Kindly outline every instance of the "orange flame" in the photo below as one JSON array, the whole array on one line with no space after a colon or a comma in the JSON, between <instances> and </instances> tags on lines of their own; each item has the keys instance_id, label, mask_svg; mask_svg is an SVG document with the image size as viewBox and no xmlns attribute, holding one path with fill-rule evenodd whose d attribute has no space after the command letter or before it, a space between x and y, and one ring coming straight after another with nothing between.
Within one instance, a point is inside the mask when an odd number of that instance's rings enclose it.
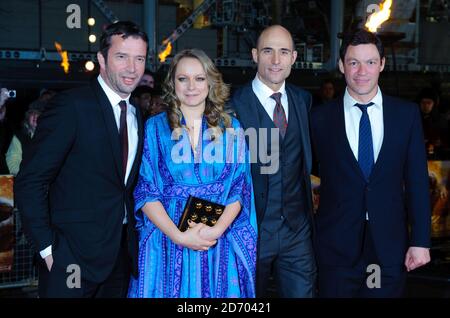
<instances>
[{"instance_id":1,"label":"orange flame","mask_svg":"<svg viewBox=\"0 0 450 318\"><path fill-rule=\"evenodd\" d=\"M389 19L391 12L392 0L386 0L381 4L380 5L380 11L372 14L369 18L365 26L370 32L376 32L378 28L379 28L381 24Z\"/></svg>"},{"instance_id":2,"label":"orange flame","mask_svg":"<svg viewBox=\"0 0 450 318\"><path fill-rule=\"evenodd\" d=\"M160 53L158 55L159 58L161 63L164 62L165 62L167 56L170 55L170 54L172 50L172 46L170 41L164 39L163 44L167 43L167 45L165 49Z\"/></svg>"},{"instance_id":3,"label":"orange flame","mask_svg":"<svg viewBox=\"0 0 450 318\"><path fill-rule=\"evenodd\" d=\"M65 73L67 74L69 70L70 65L68 61L68 55L67 51L62 51L62 47L58 42L54 42L55 47L57 50L62 59L62 61L60 65L63 67Z\"/></svg>"}]
</instances>

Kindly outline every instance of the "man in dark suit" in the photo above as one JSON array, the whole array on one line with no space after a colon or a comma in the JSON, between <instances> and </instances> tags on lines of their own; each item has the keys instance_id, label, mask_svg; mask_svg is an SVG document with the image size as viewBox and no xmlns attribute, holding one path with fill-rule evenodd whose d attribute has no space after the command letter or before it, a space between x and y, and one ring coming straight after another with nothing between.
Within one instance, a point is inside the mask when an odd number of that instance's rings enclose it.
<instances>
[{"instance_id":1,"label":"man in dark suit","mask_svg":"<svg viewBox=\"0 0 450 318\"><path fill-rule=\"evenodd\" d=\"M140 162L143 131L140 110L129 103L129 97L144 73L148 42L147 36L133 22L117 22L107 27L102 35L98 57L101 74L86 87L70 90L54 97L39 120L35 136L25 155L15 185L15 193L18 207L22 214L24 228L42 257L39 270L39 297L126 297L130 272L137 275L137 245L132 194Z\"/></svg>"},{"instance_id":2,"label":"man in dark suit","mask_svg":"<svg viewBox=\"0 0 450 318\"><path fill-rule=\"evenodd\" d=\"M251 130L255 132L249 142L252 165L252 175L259 233L257 268L257 297L267 297L269 278L274 277L279 297L313 297L315 288L316 268L312 247L311 234L312 205L310 176L311 164L311 153L309 135L308 113L311 105L311 97L309 93L285 82L296 59L297 53L294 48L293 40L289 31L277 24L264 30L258 38L257 47L252 50L253 59L258 65L257 74L252 82L237 91L231 99L231 104L248 135L252 135Z\"/></svg>"},{"instance_id":3,"label":"man in dark suit","mask_svg":"<svg viewBox=\"0 0 450 318\"><path fill-rule=\"evenodd\" d=\"M429 262L430 230L430 205L428 193L428 174L419 109L416 105L382 94L378 84L379 75L385 64L383 45L378 37L366 30L357 30L345 36L341 47L339 69L345 76L347 87L344 97L312 109L311 122L313 145L318 159L321 180L319 208L316 217L315 251L317 256L319 279L319 297L401 297L405 285L406 273ZM412 229L408 236L408 223Z\"/></svg>"}]
</instances>

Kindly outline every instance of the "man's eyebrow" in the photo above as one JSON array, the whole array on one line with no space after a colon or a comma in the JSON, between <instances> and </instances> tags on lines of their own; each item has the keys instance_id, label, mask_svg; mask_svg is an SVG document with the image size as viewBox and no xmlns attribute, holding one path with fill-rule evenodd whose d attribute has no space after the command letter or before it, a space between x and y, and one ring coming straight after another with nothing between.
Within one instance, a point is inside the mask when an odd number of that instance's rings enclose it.
<instances>
[{"instance_id":1,"label":"man's eyebrow","mask_svg":"<svg viewBox=\"0 0 450 318\"><path fill-rule=\"evenodd\" d=\"M127 53L121 52L117 52L113 55L122 55L129 56L129 54ZM146 55L137 55L134 57L139 57L146 58Z\"/></svg>"},{"instance_id":2,"label":"man's eyebrow","mask_svg":"<svg viewBox=\"0 0 450 318\"><path fill-rule=\"evenodd\" d=\"M272 47L265 47L261 48L261 50L274 50L274 48ZM292 51L291 49L287 48L280 48L280 50L285 51Z\"/></svg>"},{"instance_id":3,"label":"man's eyebrow","mask_svg":"<svg viewBox=\"0 0 450 318\"><path fill-rule=\"evenodd\" d=\"M348 59L347 57L345 61L359 61L357 62L361 61L365 62L370 61L374 61L374 60L378 61L381 59L377 57L373 57L362 60L360 60L355 57L349 57Z\"/></svg>"}]
</instances>

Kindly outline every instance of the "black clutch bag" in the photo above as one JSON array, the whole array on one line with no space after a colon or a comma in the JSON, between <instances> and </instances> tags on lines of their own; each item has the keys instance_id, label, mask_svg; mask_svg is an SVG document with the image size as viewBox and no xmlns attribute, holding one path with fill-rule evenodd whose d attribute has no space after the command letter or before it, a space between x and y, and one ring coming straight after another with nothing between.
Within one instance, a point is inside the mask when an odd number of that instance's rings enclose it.
<instances>
[{"instance_id":1,"label":"black clutch bag","mask_svg":"<svg viewBox=\"0 0 450 318\"><path fill-rule=\"evenodd\" d=\"M225 206L216 203L201 199L189 195L189 197L178 225L179 230L183 232L187 230L189 226L188 223L188 219L196 223L203 223L209 226L214 226L219 218L222 214L225 208Z\"/></svg>"}]
</instances>

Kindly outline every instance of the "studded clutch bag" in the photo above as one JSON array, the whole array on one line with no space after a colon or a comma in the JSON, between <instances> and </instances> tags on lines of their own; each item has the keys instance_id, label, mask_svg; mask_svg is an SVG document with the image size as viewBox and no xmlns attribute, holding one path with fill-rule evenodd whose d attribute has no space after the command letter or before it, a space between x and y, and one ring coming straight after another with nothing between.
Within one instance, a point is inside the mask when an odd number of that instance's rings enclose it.
<instances>
[{"instance_id":1,"label":"studded clutch bag","mask_svg":"<svg viewBox=\"0 0 450 318\"><path fill-rule=\"evenodd\" d=\"M178 225L179 230L183 232L187 230L189 226L188 223L188 219L196 223L203 223L209 226L214 226L219 218L222 214L225 208L225 206L216 203L201 199L189 195L189 197Z\"/></svg>"}]
</instances>

